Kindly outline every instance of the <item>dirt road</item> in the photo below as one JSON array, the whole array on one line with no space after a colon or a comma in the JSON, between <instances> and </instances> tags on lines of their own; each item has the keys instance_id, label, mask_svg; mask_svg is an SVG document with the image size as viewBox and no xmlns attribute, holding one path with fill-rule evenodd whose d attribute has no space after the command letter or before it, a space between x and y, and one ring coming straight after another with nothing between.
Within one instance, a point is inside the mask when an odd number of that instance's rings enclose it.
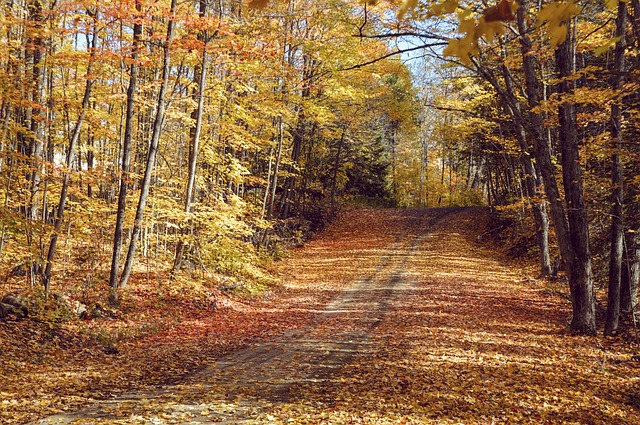
<instances>
[{"instance_id":1,"label":"dirt road","mask_svg":"<svg viewBox=\"0 0 640 425\"><path fill-rule=\"evenodd\" d=\"M124 395L74 413L47 418L37 423L177 424L234 423L371 423L640 423L640 416L633 402L637 383L630 376L633 365L605 351L594 338L575 338L566 334L567 305L522 276L521 272L501 263L492 252L474 246L484 215L483 209L441 209L437 210L370 210L349 212L331 229L286 261L287 284L301 287L339 282L341 289L324 309L317 312L311 324L267 342L255 344L217 360L179 384L147 392Z\"/></svg>"}]
</instances>

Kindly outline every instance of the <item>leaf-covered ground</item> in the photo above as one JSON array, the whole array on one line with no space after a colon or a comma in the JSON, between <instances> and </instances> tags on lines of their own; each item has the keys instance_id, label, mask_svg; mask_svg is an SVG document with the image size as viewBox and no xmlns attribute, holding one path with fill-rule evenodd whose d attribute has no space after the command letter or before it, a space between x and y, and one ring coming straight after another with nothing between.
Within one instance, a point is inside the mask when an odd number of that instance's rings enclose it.
<instances>
[{"instance_id":1,"label":"leaf-covered ground","mask_svg":"<svg viewBox=\"0 0 640 425\"><path fill-rule=\"evenodd\" d=\"M183 306L185 313L164 331L118 346L119 354L108 355L95 346L85 346L72 329L41 330L26 322L0 325L3 348L0 423L21 423L62 410L71 410L122 389L133 390L73 414L45 419L42 423L164 424L169 423L447 424L532 423L640 423L640 390L635 346L624 340L572 336L567 328L570 313L568 301L546 285L529 277L530 271L502 262L494 250L477 246L476 238L486 223L485 209L453 209L445 210L349 210L325 232L280 264L281 285L267 296L212 311L195 312ZM15 351L8 337L20 339L14 345L22 351ZM190 375L183 374L200 365L207 365ZM34 351L22 352L26 344Z\"/></svg>"}]
</instances>

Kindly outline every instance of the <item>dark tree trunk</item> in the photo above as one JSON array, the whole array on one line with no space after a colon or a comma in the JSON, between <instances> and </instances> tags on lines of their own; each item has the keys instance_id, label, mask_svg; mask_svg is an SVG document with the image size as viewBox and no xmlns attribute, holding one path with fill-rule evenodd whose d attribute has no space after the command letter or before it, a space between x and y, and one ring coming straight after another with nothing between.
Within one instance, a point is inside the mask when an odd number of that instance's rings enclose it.
<instances>
[{"instance_id":1,"label":"dark tree trunk","mask_svg":"<svg viewBox=\"0 0 640 425\"><path fill-rule=\"evenodd\" d=\"M278 179L278 175L282 157L283 146L284 132L284 125L283 118L281 115L278 119L278 144L276 152L276 160L274 165L273 176L273 180L271 186L271 193L269 205L267 213L267 218L272 218L273 214L276 193L277 189Z\"/></svg>"},{"instance_id":2,"label":"dark tree trunk","mask_svg":"<svg viewBox=\"0 0 640 425\"><path fill-rule=\"evenodd\" d=\"M31 60L31 93L32 107L30 115L30 133L27 137L29 141L28 154L31 160L31 172L29 178L31 185L31 191L27 214L28 220L38 220L38 194L41 190L41 174L45 134L44 124L46 120L44 100L45 80L45 68L44 63L45 55L44 26L45 17L42 2L38 0L28 1L29 22L33 27L34 34L28 42L28 54Z\"/></svg>"},{"instance_id":3,"label":"dark tree trunk","mask_svg":"<svg viewBox=\"0 0 640 425\"><path fill-rule=\"evenodd\" d=\"M637 306L638 294L638 288L640 280L640 227L636 227L635 232L629 233L626 239L627 249L626 257L624 265L622 269L621 290L620 302L622 311L629 312L633 312Z\"/></svg>"},{"instance_id":4,"label":"dark tree trunk","mask_svg":"<svg viewBox=\"0 0 640 425\"><path fill-rule=\"evenodd\" d=\"M559 135L562 158L561 162L567 212L564 207L556 179L556 171L552 160L551 148L546 138L543 117L537 110L540 104L540 84L536 71L535 55L532 54L532 43L529 37L524 14L528 7L526 0L521 0L517 16L527 93L529 110L530 129L534 136L536 161L543 181L553 223L570 287L573 311L572 329L585 334L595 334L595 308L588 236L588 224L578 152L578 141L576 125L575 106L567 103L559 108ZM573 94L573 88L567 78L572 74L572 46L570 37L556 50L556 64L560 81L558 88L559 94Z\"/></svg>"},{"instance_id":5,"label":"dark tree trunk","mask_svg":"<svg viewBox=\"0 0 640 425\"><path fill-rule=\"evenodd\" d=\"M294 196L294 190L296 178L294 174L297 172L297 167L299 163L304 138L305 124L305 116L303 111L300 111L298 118L298 123L294 132L293 133L292 142L291 165L287 167L288 175L283 186L280 202L280 217L285 220L289 216Z\"/></svg>"},{"instance_id":6,"label":"dark tree trunk","mask_svg":"<svg viewBox=\"0 0 640 425\"><path fill-rule=\"evenodd\" d=\"M593 287L587 211L584 196L584 191L579 154L579 141L577 132L575 104L568 102L561 104L558 111L559 127L559 147L561 155L561 161L569 230L569 240L572 249L568 256L563 255L571 292L573 309L573 316L571 328L581 333L596 334L595 311L595 301ZM573 96L573 83L569 80L573 73L573 53L571 35L567 39L556 49L556 65L558 77L560 81L557 86L558 92L561 96ZM569 34L572 25L567 24Z\"/></svg>"},{"instance_id":7,"label":"dark tree trunk","mask_svg":"<svg viewBox=\"0 0 640 425\"><path fill-rule=\"evenodd\" d=\"M338 142L337 150L335 159L333 167L331 183L330 197L330 201L331 209L335 211L335 196L337 188L337 176L340 166L341 159L341 155L345 137L346 129L344 126L342 129L341 136Z\"/></svg>"},{"instance_id":8,"label":"dark tree trunk","mask_svg":"<svg viewBox=\"0 0 640 425\"><path fill-rule=\"evenodd\" d=\"M611 238L607 308L605 328L604 335L613 335L617 330L620 311L621 292L621 274L624 238L623 215L623 201L624 197L623 178L623 170L621 157L622 135L622 114L620 106L615 101L611 107L611 135L613 147L611 179L612 183L612 209ZM627 6L625 2L619 2L616 24L616 35L619 39L616 44L614 62L612 71L613 75L612 88L620 91L623 81L623 73L625 66L625 55L624 51L626 46L625 31L627 12Z\"/></svg>"}]
</instances>

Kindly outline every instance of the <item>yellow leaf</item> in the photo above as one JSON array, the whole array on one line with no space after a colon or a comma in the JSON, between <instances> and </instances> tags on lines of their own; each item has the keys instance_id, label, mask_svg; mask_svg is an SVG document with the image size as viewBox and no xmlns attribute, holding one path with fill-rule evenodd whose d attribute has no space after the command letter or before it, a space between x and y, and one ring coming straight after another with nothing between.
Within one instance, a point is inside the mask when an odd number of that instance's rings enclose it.
<instances>
[{"instance_id":1,"label":"yellow leaf","mask_svg":"<svg viewBox=\"0 0 640 425\"><path fill-rule=\"evenodd\" d=\"M447 47L443 50L443 55L446 57L452 56L456 56L459 49L458 45L459 41L457 40L450 40L448 43Z\"/></svg>"},{"instance_id":2,"label":"yellow leaf","mask_svg":"<svg viewBox=\"0 0 640 425\"><path fill-rule=\"evenodd\" d=\"M504 27L501 21L494 21L488 22L483 18L481 18L478 24L476 32L477 37L485 36L488 42L492 42L496 35L500 35L504 33Z\"/></svg>"},{"instance_id":3,"label":"yellow leaf","mask_svg":"<svg viewBox=\"0 0 640 425\"><path fill-rule=\"evenodd\" d=\"M445 0L442 5L444 12L448 13L452 13L457 9L458 5L458 0Z\"/></svg>"},{"instance_id":4,"label":"yellow leaf","mask_svg":"<svg viewBox=\"0 0 640 425\"><path fill-rule=\"evenodd\" d=\"M566 40L567 32L567 28L565 25L561 25L554 28L549 28L550 43L553 48L561 44Z\"/></svg>"},{"instance_id":5,"label":"yellow leaf","mask_svg":"<svg viewBox=\"0 0 640 425\"><path fill-rule=\"evenodd\" d=\"M610 10L615 10L617 7L620 0L604 0L605 6Z\"/></svg>"},{"instance_id":6,"label":"yellow leaf","mask_svg":"<svg viewBox=\"0 0 640 425\"><path fill-rule=\"evenodd\" d=\"M460 40L450 40L447 47L444 49L443 54L446 56L457 56L463 64L467 65L471 65L471 61L469 55L474 50L469 38L467 38Z\"/></svg>"},{"instance_id":7,"label":"yellow leaf","mask_svg":"<svg viewBox=\"0 0 640 425\"><path fill-rule=\"evenodd\" d=\"M618 42L621 38L622 37L614 37L614 38L607 40L603 45L599 47L594 50L594 55L599 56L606 52Z\"/></svg>"},{"instance_id":8,"label":"yellow leaf","mask_svg":"<svg viewBox=\"0 0 640 425\"><path fill-rule=\"evenodd\" d=\"M404 16L409 9L412 9L418 6L418 0L403 0L398 13L398 17L401 18Z\"/></svg>"},{"instance_id":9,"label":"yellow leaf","mask_svg":"<svg viewBox=\"0 0 640 425\"><path fill-rule=\"evenodd\" d=\"M474 20L468 19L470 20L461 20L460 25L459 23L458 31L461 33L472 34L474 33L476 28L476 24Z\"/></svg>"},{"instance_id":10,"label":"yellow leaf","mask_svg":"<svg viewBox=\"0 0 640 425\"><path fill-rule=\"evenodd\" d=\"M546 22L548 22L550 27L550 32L555 27L561 25L580 13L580 8L572 1L562 2L554 1L543 7L537 15L537 21L534 27L539 27Z\"/></svg>"},{"instance_id":11,"label":"yellow leaf","mask_svg":"<svg viewBox=\"0 0 640 425\"><path fill-rule=\"evenodd\" d=\"M462 9L457 12L457 15L460 21L468 20L472 20L474 15L474 11L471 9Z\"/></svg>"},{"instance_id":12,"label":"yellow leaf","mask_svg":"<svg viewBox=\"0 0 640 425\"><path fill-rule=\"evenodd\" d=\"M444 13L444 5L442 4L435 4L431 6L431 7L428 14L429 17L440 16Z\"/></svg>"}]
</instances>

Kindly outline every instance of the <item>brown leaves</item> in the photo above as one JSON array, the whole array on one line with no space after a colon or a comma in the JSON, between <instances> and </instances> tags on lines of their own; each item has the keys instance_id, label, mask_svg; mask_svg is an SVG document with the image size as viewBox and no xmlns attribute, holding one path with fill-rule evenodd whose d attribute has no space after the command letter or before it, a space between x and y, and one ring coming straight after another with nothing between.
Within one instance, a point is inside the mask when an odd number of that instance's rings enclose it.
<instances>
[{"instance_id":1,"label":"brown leaves","mask_svg":"<svg viewBox=\"0 0 640 425\"><path fill-rule=\"evenodd\" d=\"M514 11L517 10L518 5L514 2L507 0L501 0L497 5L490 7L485 10L483 14L486 22L507 21L514 21L515 19Z\"/></svg>"},{"instance_id":2,"label":"brown leaves","mask_svg":"<svg viewBox=\"0 0 640 425\"><path fill-rule=\"evenodd\" d=\"M268 298L250 300L230 300L221 294L218 308L209 311L188 297L189 292L179 291L177 282L173 282L174 289L183 295L160 293L157 284L134 280L130 288L123 296L122 309L117 317L52 324L28 319L17 322L0 322L0 340L3 350L0 360L0 424L23 424L40 417L57 413L62 408L73 409L92 403L93 399L106 397L112 394L173 381L223 353L257 339L262 339L305 324L310 313L305 309L317 302L317 297L325 294L309 291L304 299L298 299L298 292L289 292L284 289L273 290Z\"/></svg>"},{"instance_id":3,"label":"brown leaves","mask_svg":"<svg viewBox=\"0 0 640 425\"><path fill-rule=\"evenodd\" d=\"M118 345L120 354L107 356L98 347L73 338L73 328L56 335L25 321L15 324L18 333L0 323L0 336L7 350L0 358L0 371L5 378L1 396L0 422L8 424L19 423L71 406L89 403L95 397L183 378L184 373L246 343L310 323L309 313L344 287L350 288L334 316L316 321L290 339L301 343L289 348L282 337L256 346L261 356L231 356L203 382L191 377L156 398L150 397L121 403L116 423L149 423L145 411L169 421L201 420L206 423L245 416L257 424L346 423L371 424L470 423L640 423L640 414L633 405L635 399L620 393L636 391L637 364L622 341L607 340L606 346L597 346L591 338L571 338L562 330L570 308L565 299L544 293L542 286L521 278L520 268L501 262L494 251L474 245L486 219L483 208L446 213L430 211L349 210L325 232L280 265L289 278L266 298L233 301L223 309L210 311L193 308L183 298L176 301L175 309L161 312L175 315L171 327ZM158 323L153 303L143 304L158 287L152 284L128 295L136 300L126 305L128 322L119 319L102 323L103 329L118 329ZM371 302L379 317L356 301L360 296ZM292 354L284 364L277 356L287 349ZM313 342L316 358L303 356ZM144 306L142 314L132 323L134 309Z\"/></svg>"},{"instance_id":4,"label":"brown leaves","mask_svg":"<svg viewBox=\"0 0 640 425\"><path fill-rule=\"evenodd\" d=\"M616 388L635 385L627 365L607 360L591 340L570 338L563 331L569 305L561 298L548 296L519 275L517 267L501 263L494 252L476 247L473 242L482 229L476 225L486 219L480 209L446 219L430 232L412 257L396 249L394 254L402 257L407 271L403 280L409 279L411 283L402 296L387 304L385 318L377 327L364 354L334 371L330 380L301 386L297 400L275 405L259 419L257 423L348 423L369 424L470 423L633 423L640 420L640 414L616 396ZM357 213L349 216L352 226L343 222L338 228L349 231L332 233L332 252L323 250L326 265L356 249L363 256L382 255L389 240L380 235L381 216L387 215L386 234L393 234L402 221L392 211L364 212L370 225L365 227ZM358 243L364 232L374 241L387 241L373 249ZM330 240L324 239L314 243L316 249L329 246ZM305 267L311 267L314 260L309 256Z\"/></svg>"},{"instance_id":5,"label":"brown leaves","mask_svg":"<svg viewBox=\"0 0 640 425\"><path fill-rule=\"evenodd\" d=\"M250 8L257 9L263 9L268 5L269 1L270 0L250 0L248 4L249 9Z\"/></svg>"}]
</instances>

